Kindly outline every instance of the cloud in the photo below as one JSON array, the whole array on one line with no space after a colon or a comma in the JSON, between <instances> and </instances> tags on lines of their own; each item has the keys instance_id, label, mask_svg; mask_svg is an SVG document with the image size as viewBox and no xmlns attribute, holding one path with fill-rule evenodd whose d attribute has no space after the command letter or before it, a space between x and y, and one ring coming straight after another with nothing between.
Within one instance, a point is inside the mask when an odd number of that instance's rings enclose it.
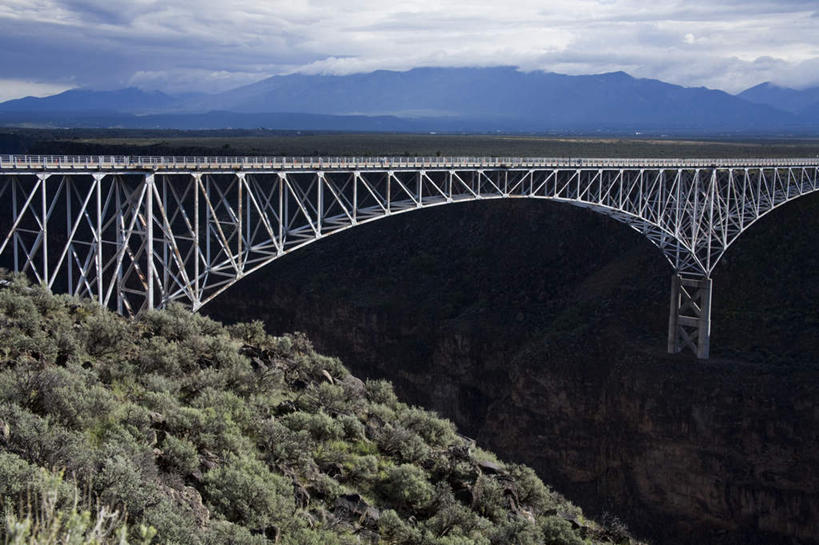
<instances>
[{"instance_id":1,"label":"cloud","mask_svg":"<svg viewBox=\"0 0 819 545\"><path fill-rule=\"evenodd\" d=\"M0 78L0 101L4 101L16 98L31 96L39 97L48 96L62 92L73 87L71 84L60 84L32 82L28 81L11 79Z\"/></svg>"},{"instance_id":2,"label":"cloud","mask_svg":"<svg viewBox=\"0 0 819 545\"><path fill-rule=\"evenodd\" d=\"M148 89L160 89L172 93L216 93L232 89L239 85L250 84L259 80L259 74L254 72L241 73L226 71L218 71L203 69L185 69L181 70L136 71L128 81L128 85Z\"/></svg>"},{"instance_id":3,"label":"cloud","mask_svg":"<svg viewBox=\"0 0 819 545\"><path fill-rule=\"evenodd\" d=\"M657 78L684 85L713 87L735 92L765 80L798 87L819 84L819 43L815 38L816 0L655 0L650 3L636 0L516 0L501 3L491 0L413 0L391 3L375 0L348 2L325 0L232 0L228 8L223 0L5 0L0 7L0 73L17 82L45 82L58 88L67 82L86 87L109 88L131 85L173 91L217 91L280 73L299 72L340 74L381 69L403 70L418 66L467 66L518 65L521 69L581 73L623 70L636 76ZM0 94L9 95L15 87L0 82Z\"/></svg>"}]
</instances>

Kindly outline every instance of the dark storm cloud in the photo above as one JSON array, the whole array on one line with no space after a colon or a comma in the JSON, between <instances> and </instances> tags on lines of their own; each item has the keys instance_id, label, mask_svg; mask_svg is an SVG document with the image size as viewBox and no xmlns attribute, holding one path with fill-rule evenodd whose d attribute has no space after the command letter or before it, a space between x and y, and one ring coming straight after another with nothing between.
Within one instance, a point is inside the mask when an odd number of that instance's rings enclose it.
<instances>
[{"instance_id":1,"label":"dark storm cloud","mask_svg":"<svg viewBox=\"0 0 819 545\"><path fill-rule=\"evenodd\" d=\"M77 86L107 88L131 85L175 91L215 91L260 79L271 74L292 71L347 73L381 68L406 69L416 66L517 65L522 69L583 73L624 70L641 77L655 77L686 85L702 85L736 91L765 80L800 86L819 83L819 40L815 40L816 0L745 1L667 0L551 0L518 0L501 5L494 1L420 0L392 4L374 0L361 0L354 3L317 0L236 0L229 2L210 0L6 0L0 7L0 98Z\"/></svg>"}]
</instances>

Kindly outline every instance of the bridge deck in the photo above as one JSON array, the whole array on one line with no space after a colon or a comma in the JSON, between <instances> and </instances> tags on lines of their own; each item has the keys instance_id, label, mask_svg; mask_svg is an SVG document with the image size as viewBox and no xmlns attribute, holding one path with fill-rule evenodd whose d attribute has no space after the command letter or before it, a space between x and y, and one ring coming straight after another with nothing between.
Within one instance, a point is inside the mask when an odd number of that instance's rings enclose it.
<instances>
[{"instance_id":1,"label":"bridge deck","mask_svg":"<svg viewBox=\"0 0 819 545\"><path fill-rule=\"evenodd\" d=\"M9 155L0 155L0 171L12 172L35 171L106 171L127 172L197 170L357 170L450 169L557 168L711 168L746 168L819 166L819 157L807 158L778 158L691 159L669 158L540 158L518 157L256 157L110 156Z\"/></svg>"}]
</instances>

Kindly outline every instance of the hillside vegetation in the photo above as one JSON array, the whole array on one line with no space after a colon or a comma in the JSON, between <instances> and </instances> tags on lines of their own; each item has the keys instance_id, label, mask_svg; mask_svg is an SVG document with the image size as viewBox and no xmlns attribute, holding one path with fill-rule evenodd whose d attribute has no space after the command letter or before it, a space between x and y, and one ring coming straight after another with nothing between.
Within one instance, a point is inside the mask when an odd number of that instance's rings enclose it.
<instances>
[{"instance_id":1,"label":"hillside vegetation","mask_svg":"<svg viewBox=\"0 0 819 545\"><path fill-rule=\"evenodd\" d=\"M529 467L501 462L458 434L450 422L398 401L389 382L357 380L336 360L316 353L304 335L268 336L258 322L227 327L178 307L148 313L139 321L127 321L86 300L53 295L17 276L0 278L0 499L6 518L0 540L16 543L74 543L128 540L153 543L316 544L353 543L422 544L565 544L631 542L623 526L615 520L601 527L541 482ZM56 532L48 540L32 537L31 526ZM131 529L125 534L113 527L121 522ZM110 529L101 533L93 528L98 521Z\"/></svg>"}]
</instances>

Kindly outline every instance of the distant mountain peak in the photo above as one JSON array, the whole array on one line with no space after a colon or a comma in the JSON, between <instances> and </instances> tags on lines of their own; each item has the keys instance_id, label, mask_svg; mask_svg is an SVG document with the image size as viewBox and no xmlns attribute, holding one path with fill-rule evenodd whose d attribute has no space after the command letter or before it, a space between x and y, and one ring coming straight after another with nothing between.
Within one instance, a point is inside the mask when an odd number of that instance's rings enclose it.
<instances>
[{"instance_id":1,"label":"distant mountain peak","mask_svg":"<svg viewBox=\"0 0 819 545\"><path fill-rule=\"evenodd\" d=\"M107 112L132 113L144 113L168 110L178 105L178 100L160 91L146 91L133 86L114 90L96 90L85 88L78 88L70 89L49 97L27 97L0 103L0 111L13 112Z\"/></svg>"},{"instance_id":2,"label":"distant mountain peak","mask_svg":"<svg viewBox=\"0 0 819 545\"><path fill-rule=\"evenodd\" d=\"M621 70L622 71L616 71L599 74L600 76L604 76L612 78L625 79L631 80L636 79L631 75L626 72Z\"/></svg>"},{"instance_id":3,"label":"distant mountain peak","mask_svg":"<svg viewBox=\"0 0 819 545\"><path fill-rule=\"evenodd\" d=\"M752 103L769 105L780 110L792 113L801 113L807 110L813 110L819 107L819 87L815 87L798 90L767 81L752 87L738 94L737 96Z\"/></svg>"},{"instance_id":4,"label":"distant mountain peak","mask_svg":"<svg viewBox=\"0 0 819 545\"><path fill-rule=\"evenodd\" d=\"M0 104L0 112L30 112L42 119L51 113L85 115L102 112L135 115L195 116L211 112L225 112L217 117L220 123L240 122L249 115L262 114L321 116L322 120L344 116L361 127L362 117L381 118L384 130L408 126L440 130L531 132L614 131L702 131L711 132L787 130L808 127L819 128L819 117L794 114L811 101L808 93L773 86L768 82L735 96L707 88L688 88L654 79L636 78L622 70L590 75L567 75L539 70L528 71L512 66L486 67L417 67L406 71L384 70L346 75L303 74L279 75L214 95L170 96L158 91L147 91L132 87L109 91L75 89L50 97L21 99ZM798 94L798 108L791 104ZM332 124L336 129L341 122L336 119Z\"/></svg>"}]
</instances>

